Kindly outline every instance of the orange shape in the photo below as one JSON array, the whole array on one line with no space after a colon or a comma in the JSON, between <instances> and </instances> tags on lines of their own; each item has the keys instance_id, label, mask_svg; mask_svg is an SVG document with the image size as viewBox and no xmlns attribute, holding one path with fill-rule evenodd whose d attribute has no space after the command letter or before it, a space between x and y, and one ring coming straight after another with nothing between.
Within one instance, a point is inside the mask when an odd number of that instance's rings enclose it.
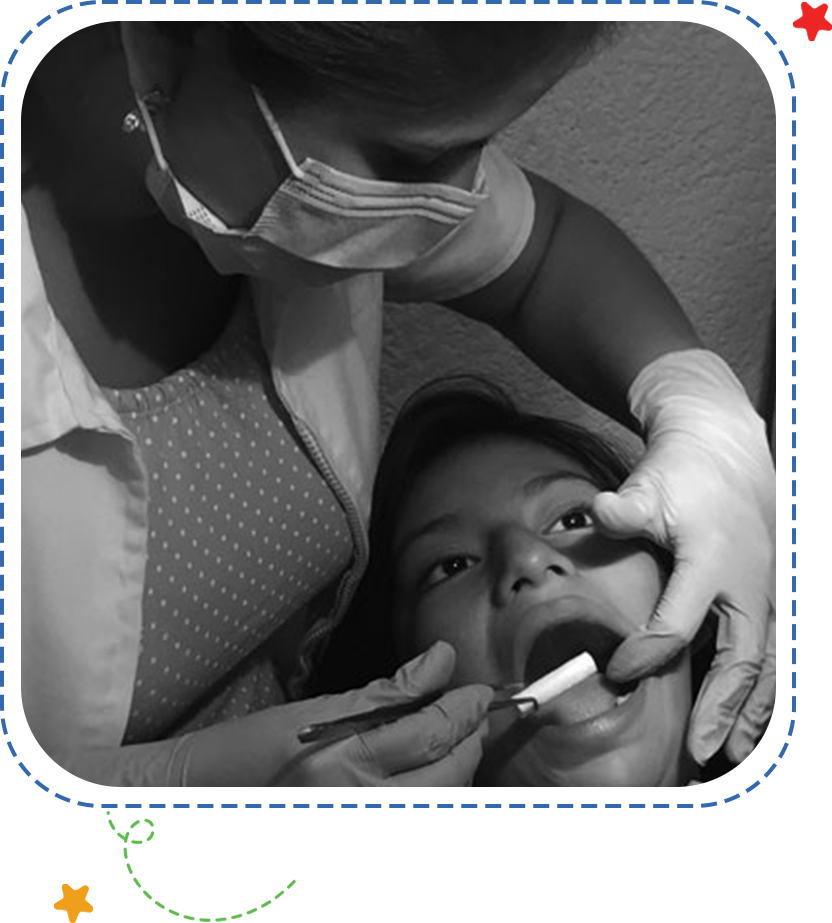
<instances>
[{"instance_id":1,"label":"orange shape","mask_svg":"<svg viewBox=\"0 0 832 923\"><path fill-rule=\"evenodd\" d=\"M61 885L61 895L54 904L38 917L35 923L97 923L111 923L115 919L121 923L157 923L160 919L170 923L182 923L182 917L161 917L128 885Z\"/></svg>"}]
</instances>

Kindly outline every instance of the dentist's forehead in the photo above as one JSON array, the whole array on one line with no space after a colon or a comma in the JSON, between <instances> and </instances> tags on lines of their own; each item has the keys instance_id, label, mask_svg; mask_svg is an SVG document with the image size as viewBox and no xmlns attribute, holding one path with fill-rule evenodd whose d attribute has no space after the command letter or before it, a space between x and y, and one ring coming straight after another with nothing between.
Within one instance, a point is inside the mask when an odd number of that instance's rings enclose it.
<instances>
[{"instance_id":1,"label":"dentist's forehead","mask_svg":"<svg viewBox=\"0 0 832 923\"><path fill-rule=\"evenodd\" d=\"M440 153L445 150L485 143L522 115L553 87L568 70L571 62L561 55L553 56L522 73L513 75L489 89L483 89L482 81L455 94L446 96L435 106L414 109L398 105L392 106L368 100L361 106L344 106L341 100L325 100L310 102L306 110L317 118L339 125L345 136L359 138L383 137L388 141L416 151ZM269 103L279 108L281 100L267 96Z\"/></svg>"}]
</instances>

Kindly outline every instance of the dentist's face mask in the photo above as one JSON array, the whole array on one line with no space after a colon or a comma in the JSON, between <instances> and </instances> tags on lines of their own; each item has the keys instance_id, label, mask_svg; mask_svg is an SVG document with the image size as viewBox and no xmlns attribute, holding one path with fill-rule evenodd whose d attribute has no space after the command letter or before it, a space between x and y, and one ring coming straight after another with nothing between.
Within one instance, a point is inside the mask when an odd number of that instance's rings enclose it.
<instances>
[{"instance_id":1,"label":"dentist's face mask","mask_svg":"<svg viewBox=\"0 0 832 923\"><path fill-rule=\"evenodd\" d=\"M139 101L155 156L147 177L150 191L166 218L195 238L217 270L225 275L239 273L262 278L280 276L285 270L285 260L281 260L275 249L321 266L350 271L388 270L404 266L423 256L470 217L487 196L483 167L478 163L473 191L438 183L412 183L377 181L344 173L308 157L298 166L278 125L258 90L252 87L256 102L292 174L270 196L257 221L249 229L229 228L178 181L165 160L149 111Z\"/></svg>"}]
</instances>

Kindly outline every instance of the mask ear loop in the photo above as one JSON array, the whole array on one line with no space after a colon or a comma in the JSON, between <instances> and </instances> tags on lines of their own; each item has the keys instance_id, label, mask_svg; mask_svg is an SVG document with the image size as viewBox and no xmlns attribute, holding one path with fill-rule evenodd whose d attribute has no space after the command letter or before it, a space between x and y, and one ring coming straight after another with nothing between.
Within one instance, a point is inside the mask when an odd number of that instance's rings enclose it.
<instances>
[{"instance_id":1,"label":"mask ear loop","mask_svg":"<svg viewBox=\"0 0 832 923\"><path fill-rule=\"evenodd\" d=\"M169 177L175 189L186 218L215 232L226 233L227 227L181 184L170 169L164 156L153 119L152 113L168 103L170 99L160 90L152 90L151 92L136 99L156 161L161 171Z\"/></svg>"},{"instance_id":2,"label":"mask ear loop","mask_svg":"<svg viewBox=\"0 0 832 923\"><path fill-rule=\"evenodd\" d=\"M151 113L151 109L148 105L148 100L153 100L154 108L158 108L160 104L167 100L161 90L154 90L145 96L137 96L137 103L154 155L159 166L164 171L169 172L167 163L162 151Z\"/></svg>"},{"instance_id":3,"label":"mask ear loop","mask_svg":"<svg viewBox=\"0 0 832 923\"><path fill-rule=\"evenodd\" d=\"M258 88L252 84L252 89L255 100L291 172L298 179L304 179L304 174L294 158L283 134L277 122Z\"/></svg>"}]
</instances>

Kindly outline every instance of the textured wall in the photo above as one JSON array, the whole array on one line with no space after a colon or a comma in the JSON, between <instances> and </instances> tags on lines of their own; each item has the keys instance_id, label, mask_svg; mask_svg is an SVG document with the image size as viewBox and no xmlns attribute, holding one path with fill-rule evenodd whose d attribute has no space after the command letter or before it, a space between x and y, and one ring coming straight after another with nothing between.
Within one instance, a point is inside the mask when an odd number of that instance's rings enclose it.
<instances>
[{"instance_id":1,"label":"textured wall","mask_svg":"<svg viewBox=\"0 0 832 923\"><path fill-rule=\"evenodd\" d=\"M645 252L677 296L707 346L726 357L756 401L762 396L767 364L774 280L775 115L769 84L748 52L718 31L693 23L623 23L618 37L587 66L570 75L502 137L501 144L518 162L552 179L605 212L623 228ZM590 423L601 420L551 382L493 332L435 307L390 306L386 316L383 403L387 423L402 399L423 381L451 372L475 371L507 384L524 405Z\"/></svg>"}]
</instances>

